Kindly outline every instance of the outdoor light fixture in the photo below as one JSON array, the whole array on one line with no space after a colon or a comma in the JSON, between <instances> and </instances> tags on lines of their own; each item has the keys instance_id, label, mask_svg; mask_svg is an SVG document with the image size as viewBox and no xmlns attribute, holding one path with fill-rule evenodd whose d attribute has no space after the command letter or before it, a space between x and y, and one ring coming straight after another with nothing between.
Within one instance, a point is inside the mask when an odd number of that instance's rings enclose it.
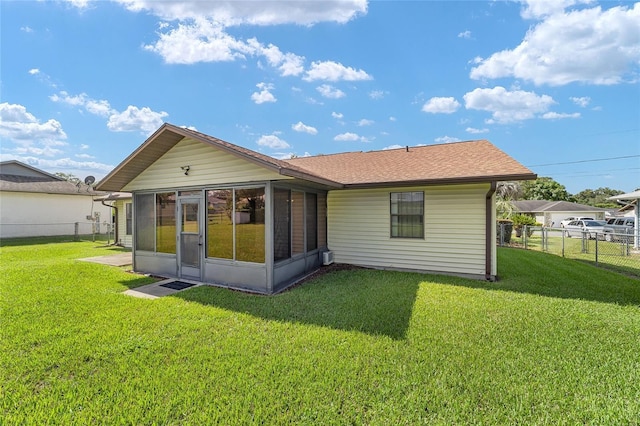
<instances>
[{"instance_id":1,"label":"outdoor light fixture","mask_svg":"<svg viewBox=\"0 0 640 426\"><path fill-rule=\"evenodd\" d=\"M184 166L181 166L181 168L184 172L185 175L188 175L190 168L190 166L188 165Z\"/></svg>"}]
</instances>

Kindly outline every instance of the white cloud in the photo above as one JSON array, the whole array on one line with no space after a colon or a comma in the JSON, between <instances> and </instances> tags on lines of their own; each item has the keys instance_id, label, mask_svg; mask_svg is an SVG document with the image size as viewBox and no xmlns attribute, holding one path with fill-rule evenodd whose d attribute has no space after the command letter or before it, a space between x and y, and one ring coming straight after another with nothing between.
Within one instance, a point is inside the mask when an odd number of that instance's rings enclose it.
<instances>
[{"instance_id":1,"label":"white cloud","mask_svg":"<svg viewBox=\"0 0 640 426\"><path fill-rule=\"evenodd\" d=\"M51 101L62 103L73 106L80 106L84 107L86 111L98 116L107 117L118 112L116 110L112 109L108 101L104 100L96 100L89 98L87 94L83 93L79 95L71 95L65 91L61 91L57 94L54 94L49 97Z\"/></svg>"},{"instance_id":2,"label":"white cloud","mask_svg":"<svg viewBox=\"0 0 640 426\"><path fill-rule=\"evenodd\" d=\"M139 131L150 134L163 124L163 118L169 115L165 112L156 112L147 107L140 108L129 105L126 110L120 113L111 114L107 123L109 130L116 132Z\"/></svg>"},{"instance_id":3,"label":"white cloud","mask_svg":"<svg viewBox=\"0 0 640 426\"><path fill-rule=\"evenodd\" d=\"M132 0L116 0L128 9L135 12L148 11L161 18L169 21L176 20L196 19L200 17L214 18L226 26L244 25L242 24L263 26L285 24L310 25L321 22L330 22L345 23L367 12L367 0L325 0L321 2L315 1L262 1L256 2L234 1L203 1L199 0L181 1Z\"/></svg>"},{"instance_id":4,"label":"white cloud","mask_svg":"<svg viewBox=\"0 0 640 426\"><path fill-rule=\"evenodd\" d=\"M107 125L108 129L115 132L138 131L146 134L150 134L162 125L164 118L169 115L165 112L157 112L152 110L148 107L139 108L131 105L124 111L120 112L113 108L107 100L96 100L89 97L85 92L78 95L71 95L65 91L61 91L58 93L50 96L50 100L72 106L83 107L87 112L101 117L108 118Z\"/></svg>"},{"instance_id":5,"label":"white cloud","mask_svg":"<svg viewBox=\"0 0 640 426\"><path fill-rule=\"evenodd\" d=\"M93 159L96 157L85 153L80 153L82 154L77 154L74 156L78 158L89 159Z\"/></svg>"},{"instance_id":6,"label":"white cloud","mask_svg":"<svg viewBox=\"0 0 640 426\"><path fill-rule=\"evenodd\" d=\"M86 144L82 144L78 147L80 147L80 149L85 150L90 148L90 146Z\"/></svg>"},{"instance_id":7,"label":"white cloud","mask_svg":"<svg viewBox=\"0 0 640 426\"><path fill-rule=\"evenodd\" d=\"M459 138L447 136L443 136L435 139L434 140L435 142L440 143L444 143L459 142L460 140Z\"/></svg>"},{"instance_id":8,"label":"white cloud","mask_svg":"<svg viewBox=\"0 0 640 426\"><path fill-rule=\"evenodd\" d=\"M391 116L390 115L389 120L393 122L397 121L397 118L393 116Z\"/></svg>"},{"instance_id":9,"label":"white cloud","mask_svg":"<svg viewBox=\"0 0 640 426\"><path fill-rule=\"evenodd\" d=\"M459 38L470 39L471 37L471 31L467 30L463 32L460 32L458 35Z\"/></svg>"},{"instance_id":10,"label":"white cloud","mask_svg":"<svg viewBox=\"0 0 640 426\"><path fill-rule=\"evenodd\" d=\"M263 135L258 139L257 144L263 146L273 149L285 149L290 148L290 145L285 141L279 138L275 133L271 135Z\"/></svg>"},{"instance_id":11,"label":"white cloud","mask_svg":"<svg viewBox=\"0 0 640 426\"><path fill-rule=\"evenodd\" d=\"M370 142L372 139L350 132L346 132L346 133L339 134L334 137L334 140L337 141L352 142L350 141Z\"/></svg>"},{"instance_id":12,"label":"white cloud","mask_svg":"<svg viewBox=\"0 0 640 426\"><path fill-rule=\"evenodd\" d=\"M628 79L636 79L640 60L640 32L637 25L640 20L640 2L634 4L633 8L619 6L603 11L600 7L566 12L562 11L543 9L554 3L529 1L528 13L532 16L544 16L544 20L529 30L521 44L512 50L505 50L495 53L486 59L478 58L473 61L478 65L469 73L472 79L493 79L505 77L512 77L534 82L535 84L564 85L574 82L602 85L618 84ZM570 2L564 1L563 8Z\"/></svg>"},{"instance_id":13,"label":"white cloud","mask_svg":"<svg viewBox=\"0 0 640 426\"><path fill-rule=\"evenodd\" d=\"M104 100L98 100L88 99L84 105L87 111L93 114L98 116L107 117L116 112L116 111L112 109L108 101Z\"/></svg>"},{"instance_id":14,"label":"white cloud","mask_svg":"<svg viewBox=\"0 0 640 426\"><path fill-rule=\"evenodd\" d=\"M342 90L338 89L331 85L327 84L320 85L316 89L323 97L333 99L339 99L345 97L346 95Z\"/></svg>"},{"instance_id":15,"label":"white cloud","mask_svg":"<svg viewBox=\"0 0 640 426\"><path fill-rule=\"evenodd\" d=\"M543 120L544 119L555 119L574 118L580 118L581 114L577 112L575 113L564 113L548 112L542 115Z\"/></svg>"},{"instance_id":16,"label":"white cloud","mask_svg":"<svg viewBox=\"0 0 640 426\"><path fill-rule=\"evenodd\" d=\"M479 134L488 133L489 131L489 129L485 128L479 129L471 127L467 127L466 130L466 132L473 134Z\"/></svg>"},{"instance_id":17,"label":"white cloud","mask_svg":"<svg viewBox=\"0 0 640 426\"><path fill-rule=\"evenodd\" d=\"M363 70L357 70L353 68L345 66L339 63L332 61L325 61L323 62L312 62L310 69L307 71L303 80L308 81L324 80L325 81L357 81L370 80L373 78Z\"/></svg>"},{"instance_id":18,"label":"white cloud","mask_svg":"<svg viewBox=\"0 0 640 426\"><path fill-rule=\"evenodd\" d=\"M259 92L255 92L251 95L251 99L257 104L261 104L267 102L272 103L278 101L275 97L270 91L274 89L274 85L273 84L261 82L255 86L262 90Z\"/></svg>"},{"instance_id":19,"label":"white cloud","mask_svg":"<svg viewBox=\"0 0 640 426\"><path fill-rule=\"evenodd\" d=\"M333 118L337 119L341 119L345 116L342 113L332 112L332 114L331 114Z\"/></svg>"},{"instance_id":20,"label":"white cloud","mask_svg":"<svg viewBox=\"0 0 640 426\"><path fill-rule=\"evenodd\" d=\"M52 157L63 153L63 151L57 148L53 148L50 146L38 147L27 145L22 145L24 146L19 146L13 149L13 153L20 155L25 155L30 154L39 156Z\"/></svg>"},{"instance_id":21,"label":"white cloud","mask_svg":"<svg viewBox=\"0 0 640 426\"><path fill-rule=\"evenodd\" d=\"M514 91L508 91L503 87L497 86L491 89L486 89L478 88L464 95L465 105L466 109L472 109L492 112L492 119L487 121L487 123L509 123L534 118L537 114L547 112L550 106L556 102L549 95L538 95L532 92L518 90Z\"/></svg>"},{"instance_id":22,"label":"white cloud","mask_svg":"<svg viewBox=\"0 0 640 426\"><path fill-rule=\"evenodd\" d=\"M361 127L363 126L367 126L371 125L375 123L375 121L367 119L362 119L358 121L357 125Z\"/></svg>"},{"instance_id":23,"label":"white cloud","mask_svg":"<svg viewBox=\"0 0 640 426\"><path fill-rule=\"evenodd\" d=\"M292 124L292 129L298 132L307 133L312 135L316 135L318 132L316 128L311 126L306 125L300 121L299 122L293 125Z\"/></svg>"},{"instance_id":24,"label":"white cloud","mask_svg":"<svg viewBox=\"0 0 640 426\"><path fill-rule=\"evenodd\" d=\"M257 45L238 40L226 33L224 27L219 23L201 18L196 18L193 22L181 23L165 32L159 32L157 41L153 44L145 45L144 49L160 55L167 64L192 64L200 62L218 62L233 61L239 58L245 58L246 54L255 54Z\"/></svg>"},{"instance_id":25,"label":"white cloud","mask_svg":"<svg viewBox=\"0 0 640 426\"><path fill-rule=\"evenodd\" d=\"M550 15L562 12L569 7L580 4L588 4L593 3L594 0L548 0L544 1L536 0L520 0L524 6L521 12L521 16L526 19L530 19L543 18Z\"/></svg>"},{"instance_id":26,"label":"white cloud","mask_svg":"<svg viewBox=\"0 0 640 426\"><path fill-rule=\"evenodd\" d=\"M37 80L53 88L56 88L57 86L56 84L52 82L51 78L46 74L41 71L41 70L37 68L33 68L28 71L28 75L29 74L35 77L36 77Z\"/></svg>"},{"instance_id":27,"label":"white cloud","mask_svg":"<svg viewBox=\"0 0 640 426\"><path fill-rule=\"evenodd\" d=\"M270 65L280 71L280 76L296 76L301 74L304 70L304 62L305 58L303 56L299 56L292 53L282 53L278 47L270 43L267 47L261 47L257 49L267 60Z\"/></svg>"},{"instance_id":28,"label":"white cloud","mask_svg":"<svg viewBox=\"0 0 640 426\"><path fill-rule=\"evenodd\" d=\"M23 106L18 104L5 103L0 103L0 138L4 139L3 144L4 149L8 149L7 141L13 142L17 146L13 149L19 153L30 153L38 155L53 155L61 152L56 148L51 147L68 145L66 142L67 136L62 127L61 123L54 119L50 119L45 122L40 121Z\"/></svg>"},{"instance_id":29,"label":"white cloud","mask_svg":"<svg viewBox=\"0 0 640 426\"><path fill-rule=\"evenodd\" d=\"M387 92L380 90L372 90L374 91L370 91L369 94L368 94L370 98L376 100L384 98L384 97L387 93Z\"/></svg>"},{"instance_id":30,"label":"white cloud","mask_svg":"<svg viewBox=\"0 0 640 426\"><path fill-rule=\"evenodd\" d=\"M229 27L243 25L271 25L290 24L309 25L327 21L344 23L367 11L367 0L291 1L282 2L270 1L251 2L235 1L225 2L187 1L117 0L130 10L135 12L148 11L165 20L159 25L158 38L155 42L145 45L144 48L161 56L166 63L189 64L208 62L233 61L251 56L265 59L269 65L278 70L281 76L298 76L304 72L304 57L290 52L285 53L273 44L264 45L255 38L243 40L230 35L227 30ZM336 64L343 68L341 72L341 79L356 80L362 79L364 71L358 71ZM327 73L327 63L318 62L319 70L309 70L314 75Z\"/></svg>"},{"instance_id":31,"label":"white cloud","mask_svg":"<svg viewBox=\"0 0 640 426\"><path fill-rule=\"evenodd\" d=\"M49 97L51 101L56 102L67 104L73 106L83 106L87 100L87 95L83 93L82 94L73 96L68 94L66 91L62 91L58 94L54 94Z\"/></svg>"},{"instance_id":32,"label":"white cloud","mask_svg":"<svg viewBox=\"0 0 640 426\"><path fill-rule=\"evenodd\" d=\"M76 7L82 9L87 8L90 1L91 0L64 0Z\"/></svg>"},{"instance_id":33,"label":"white cloud","mask_svg":"<svg viewBox=\"0 0 640 426\"><path fill-rule=\"evenodd\" d=\"M575 104L579 106L584 108L588 106L592 98L588 97L570 97L569 99Z\"/></svg>"},{"instance_id":34,"label":"white cloud","mask_svg":"<svg viewBox=\"0 0 640 426\"><path fill-rule=\"evenodd\" d=\"M382 150L390 150L395 149L404 148L403 146L396 144L388 146L382 148Z\"/></svg>"},{"instance_id":35,"label":"white cloud","mask_svg":"<svg viewBox=\"0 0 640 426\"><path fill-rule=\"evenodd\" d=\"M20 30L26 33L32 33L33 31L33 29L31 27L27 26L23 26L19 28L21 29Z\"/></svg>"},{"instance_id":36,"label":"white cloud","mask_svg":"<svg viewBox=\"0 0 640 426\"><path fill-rule=\"evenodd\" d=\"M454 112L460 107L460 103L452 97L434 97L430 99L423 105L422 110L423 112L434 113L444 113L449 114Z\"/></svg>"}]
</instances>

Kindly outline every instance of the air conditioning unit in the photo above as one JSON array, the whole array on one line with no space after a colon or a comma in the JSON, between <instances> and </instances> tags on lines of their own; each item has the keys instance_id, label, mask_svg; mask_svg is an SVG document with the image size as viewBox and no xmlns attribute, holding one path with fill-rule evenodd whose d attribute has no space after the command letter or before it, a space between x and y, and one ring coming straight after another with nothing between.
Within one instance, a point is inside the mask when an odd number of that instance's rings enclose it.
<instances>
[{"instance_id":1,"label":"air conditioning unit","mask_svg":"<svg viewBox=\"0 0 640 426\"><path fill-rule=\"evenodd\" d=\"M331 251L327 251L322 253L323 257L323 265L329 265L333 263L334 261L334 253Z\"/></svg>"}]
</instances>

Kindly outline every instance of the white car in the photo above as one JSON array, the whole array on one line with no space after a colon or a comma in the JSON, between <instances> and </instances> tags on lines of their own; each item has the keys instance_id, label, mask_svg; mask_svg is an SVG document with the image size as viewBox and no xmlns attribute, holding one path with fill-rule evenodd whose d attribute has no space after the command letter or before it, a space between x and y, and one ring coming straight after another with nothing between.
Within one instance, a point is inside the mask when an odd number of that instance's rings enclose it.
<instances>
[{"instance_id":1,"label":"white car","mask_svg":"<svg viewBox=\"0 0 640 426\"><path fill-rule=\"evenodd\" d=\"M604 235L604 227L605 223L604 221L588 220L572 220L564 226L565 230L565 235L570 238L573 237L585 237L591 239L595 239L597 235L598 239L603 239Z\"/></svg>"},{"instance_id":2,"label":"white car","mask_svg":"<svg viewBox=\"0 0 640 426\"><path fill-rule=\"evenodd\" d=\"M590 217L568 217L560 222L560 226L563 228L566 227L567 224L572 221L581 220L594 220L594 218Z\"/></svg>"}]
</instances>

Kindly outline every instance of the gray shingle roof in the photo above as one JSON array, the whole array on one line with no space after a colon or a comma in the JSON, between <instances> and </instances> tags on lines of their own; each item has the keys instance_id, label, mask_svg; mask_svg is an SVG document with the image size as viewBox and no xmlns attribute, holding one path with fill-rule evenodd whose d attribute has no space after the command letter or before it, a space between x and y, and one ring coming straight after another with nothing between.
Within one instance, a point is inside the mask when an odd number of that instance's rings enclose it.
<instances>
[{"instance_id":1,"label":"gray shingle roof","mask_svg":"<svg viewBox=\"0 0 640 426\"><path fill-rule=\"evenodd\" d=\"M517 210L521 212L529 212L533 213L544 212L603 212L607 210L605 209L586 205L565 201L528 200L524 200L520 201L515 201L514 204Z\"/></svg>"},{"instance_id":2,"label":"gray shingle roof","mask_svg":"<svg viewBox=\"0 0 640 426\"><path fill-rule=\"evenodd\" d=\"M55 180L45 177L22 176L18 175L0 174L0 191L11 192L45 193L52 194L67 194L93 196L104 194L103 192L99 192L94 190L90 187L82 183L78 185L68 181Z\"/></svg>"}]
</instances>

